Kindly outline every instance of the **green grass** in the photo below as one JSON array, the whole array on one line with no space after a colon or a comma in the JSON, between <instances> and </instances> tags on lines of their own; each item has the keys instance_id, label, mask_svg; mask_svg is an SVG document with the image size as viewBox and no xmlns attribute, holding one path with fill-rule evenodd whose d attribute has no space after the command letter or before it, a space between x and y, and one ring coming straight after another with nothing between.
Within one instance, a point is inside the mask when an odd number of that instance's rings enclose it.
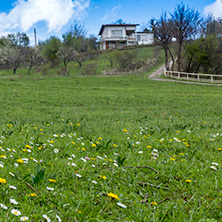
<instances>
[{"instance_id":1,"label":"green grass","mask_svg":"<svg viewBox=\"0 0 222 222\"><path fill-rule=\"evenodd\" d=\"M53 221L57 221L56 214L64 221L209 221L221 221L222 215L221 207L222 195L221 159L222 152L221 140L222 96L220 87L192 85L178 83L151 81L143 75L134 76L96 77L18 77L14 82L7 78L1 78L0 85L0 107L1 119L0 134L1 138L0 161L0 178L6 179L8 183L0 185L0 203L6 205L8 209L0 208L0 221L19 221L20 217L25 216L29 217L29 221L46 221L42 215L46 215ZM39 163L41 168L46 167L44 178L33 181L31 177L23 178L31 174L37 177L36 168ZM18 168L14 165L20 158L27 158L29 163L18 163ZM15 216L11 213L11 209L17 209L21 212L21 216ZM112 199L108 196L109 192L116 194L120 200ZM138 168L134 166L148 166L158 171L158 173L148 168ZM17 205L10 203L10 198L18 201ZM118 207L117 202L124 204L126 208ZM11 189L9 185L16 186L16 190ZM27 196L35 192L37 196ZM122 166L120 161L126 157ZM49 182L52 178L57 182ZM47 187L54 188L51 192ZM13 173L14 177L8 173ZM216 170L210 167L214 166Z\"/></svg>"}]
</instances>

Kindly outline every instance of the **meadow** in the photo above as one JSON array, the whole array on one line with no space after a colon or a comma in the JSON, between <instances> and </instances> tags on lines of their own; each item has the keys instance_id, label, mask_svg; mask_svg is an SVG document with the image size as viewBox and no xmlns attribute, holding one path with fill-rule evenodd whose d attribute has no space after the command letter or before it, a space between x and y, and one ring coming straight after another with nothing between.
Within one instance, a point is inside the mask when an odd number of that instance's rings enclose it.
<instances>
[{"instance_id":1,"label":"meadow","mask_svg":"<svg viewBox=\"0 0 222 222\"><path fill-rule=\"evenodd\" d=\"M0 221L63 221L67 222L86 221L183 221L220 222L222 217L222 176L221 172L222 148L222 97L221 88L217 86L205 86L166 82L148 80L147 75L130 75L132 76L88 77L19 77L10 82L10 77L0 78Z\"/></svg>"}]
</instances>

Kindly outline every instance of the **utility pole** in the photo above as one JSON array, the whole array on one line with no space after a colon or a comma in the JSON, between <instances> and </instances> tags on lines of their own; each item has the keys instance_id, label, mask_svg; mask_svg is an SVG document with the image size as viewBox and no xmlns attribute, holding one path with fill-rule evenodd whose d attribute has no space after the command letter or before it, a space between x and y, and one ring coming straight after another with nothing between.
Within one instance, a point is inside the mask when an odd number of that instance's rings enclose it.
<instances>
[{"instance_id":1,"label":"utility pole","mask_svg":"<svg viewBox=\"0 0 222 222\"><path fill-rule=\"evenodd\" d=\"M37 39L36 32L36 28L34 28L34 33L35 43L35 47L37 47Z\"/></svg>"}]
</instances>

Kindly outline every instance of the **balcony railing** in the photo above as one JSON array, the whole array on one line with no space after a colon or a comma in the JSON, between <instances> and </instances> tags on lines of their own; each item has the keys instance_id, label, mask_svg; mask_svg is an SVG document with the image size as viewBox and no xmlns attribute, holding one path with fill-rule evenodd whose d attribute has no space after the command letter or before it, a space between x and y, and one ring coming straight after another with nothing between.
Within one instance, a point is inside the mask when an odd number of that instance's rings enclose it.
<instances>
[{"instance_id":1,"label":"balcony railing","mask_svg":"<svg viewBox=\"0 0 222 222\"><path fill-rule=\"evenodd\" d=\"M101 41L113 41L111 40L116 41L136 41L136 38L128 37L129 36L124 37L116 36L110 36L112 37L107 37L101 38Z\"/></svg>"}]
</instances>

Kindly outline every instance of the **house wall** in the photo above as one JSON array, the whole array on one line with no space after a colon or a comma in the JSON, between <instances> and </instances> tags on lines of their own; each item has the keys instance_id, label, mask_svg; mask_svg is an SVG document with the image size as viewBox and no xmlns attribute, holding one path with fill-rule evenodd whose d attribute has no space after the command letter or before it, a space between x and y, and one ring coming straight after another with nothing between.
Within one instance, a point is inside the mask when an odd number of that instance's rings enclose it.
<instances>
[{"instance_id":1,"label":"house wall","mask_svg":"<svg viewBox=\"0 0 222 222\"><path fill-rule=\"evenodd\" d=\"M154 34L152 33L137 33L136 32L135 37L138 43L138 45L140 45L153 44L154 42Z\"/></svg>"}]
</instances>

